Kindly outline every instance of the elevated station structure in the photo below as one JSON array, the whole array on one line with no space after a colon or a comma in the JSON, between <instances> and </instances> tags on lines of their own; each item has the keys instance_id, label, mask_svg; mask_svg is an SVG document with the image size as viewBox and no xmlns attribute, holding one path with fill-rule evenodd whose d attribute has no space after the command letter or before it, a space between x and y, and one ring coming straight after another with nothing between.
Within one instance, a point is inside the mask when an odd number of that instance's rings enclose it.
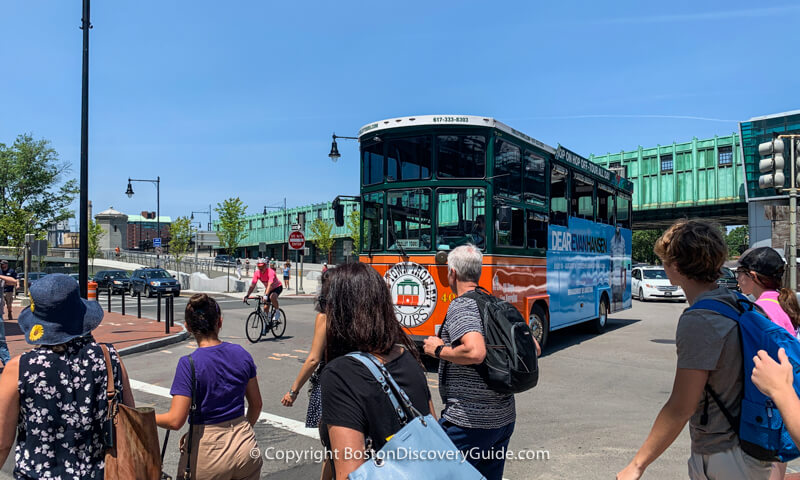
<instances>
[{"instance_id":1,"label":"elevated station structure","mask_svg":"<svg viewBox=\"0 0 800 480\"><path fill-rule=\"evenodd\" d=\"M785 251L789 238L789 201L787 192L773 189L758 189L759 174L758 167L759 159L758 144L770 141L776 136L782 134L800 134L800 109L787 112L756 117L740 123L741 146L746 182L745 192L748 205L750 236L750 246L771 246L780 251ZM790 145L787 139L785 155L785 169L786 187L790 187L791 165Z\"/></svg>"},{"instance_id":2,"label":"elevated station structure","mask_svg":"<svg viewBox=\"0 0 800 480\"><path fill-rule=\"evenodd\" d=\"M748 215L743 164L739 136L735 133L731 135L700 140L695 138L691 141L647 148L639 147L634 150L590 156L590 160L620 174L634 183L633 206L633 225L634 229L665 228L677 219L702 217L712 219L724 225L737 225L746 224Z\"/></svg>"}]
</instances>

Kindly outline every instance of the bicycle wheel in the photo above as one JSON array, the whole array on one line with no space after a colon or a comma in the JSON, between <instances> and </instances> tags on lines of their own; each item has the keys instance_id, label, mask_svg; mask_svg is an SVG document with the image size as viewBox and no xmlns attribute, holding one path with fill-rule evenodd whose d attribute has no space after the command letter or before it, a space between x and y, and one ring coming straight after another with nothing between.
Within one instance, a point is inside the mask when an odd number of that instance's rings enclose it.
<instances>
[{"instance_id":1,"label":"bicycle wheel","mask_svg":"<svg viewBox=\"0 0 800 480\"><path fill-rule=\"evenodd\" d=\"M261 317L258 313L254 311L247 317L245 329L247 338L251 343L255 343L259 341L261 337L263 330L263 321Z\"/></svg>"},{"instance_id":2,"label":"bicycle wheel","mask_svg":"<svg viewBox=\"0 0 800 480\"><path fill-rule=\"evenodd\" d=\"M283 336L286 328L286 317L284 312L282 309L278 309L279 313L279 320L272 320L272 333L275 338L279 338Z\"/></svg>"}]
</instances>

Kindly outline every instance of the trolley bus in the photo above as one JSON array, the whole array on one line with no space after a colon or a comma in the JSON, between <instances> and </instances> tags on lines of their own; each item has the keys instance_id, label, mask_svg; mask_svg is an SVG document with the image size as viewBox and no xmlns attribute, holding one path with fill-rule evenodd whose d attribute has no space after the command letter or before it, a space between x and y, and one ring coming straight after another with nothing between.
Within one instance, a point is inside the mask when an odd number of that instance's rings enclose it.
<instances>
[{"instance_id":1,"label":"trolley bus","mask_svg":"<svg viewBox=\"0 0 800 480\"><path fill-rule=\"evenodd\" d=\"M447 283L447 252L468 242L483 250L484 262L480 285L515 306L529 322L534 337L544 346L551 331L588 321L598 334L606 328L608 314L631 307L631 182L561 146L553 148L494 119L475 116L422 116L387 119L365 125L359 132L361 171L360 205L361 235L359 258L382 274L390 288L398 320L417 342L437 332L454 297ZM334 204L338 224L343 221L339 198Z\"/></svg>"}]
</instances>

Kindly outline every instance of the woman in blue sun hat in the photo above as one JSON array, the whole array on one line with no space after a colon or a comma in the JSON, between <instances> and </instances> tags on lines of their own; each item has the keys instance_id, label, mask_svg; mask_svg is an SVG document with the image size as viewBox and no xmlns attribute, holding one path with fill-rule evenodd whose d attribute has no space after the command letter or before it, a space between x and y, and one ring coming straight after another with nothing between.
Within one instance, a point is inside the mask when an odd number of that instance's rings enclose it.
<instances>
[{"instance_id":1,"label":"woman in blue sun hat","mask_svg":"<svg viewBox=\"0 0 800 480\"><path fill-rule=\"evenodd\" d=\"M63 274L50 274L32 284L29 291L31 304L21 312L18 321L28 343L34 345L34 349L10 360L0 378L0 466L4 463L16 438L14 478L60 478L103 479L105 449L102 426L107 415L107 375L104 352L91 333L102 321L103 311L98 303L80 298L78 285L73 278ZM134 401L127 373L114 347L107 344L117 391L121 393L123 404L133 407Z\"/></svg>"}]
</instances>

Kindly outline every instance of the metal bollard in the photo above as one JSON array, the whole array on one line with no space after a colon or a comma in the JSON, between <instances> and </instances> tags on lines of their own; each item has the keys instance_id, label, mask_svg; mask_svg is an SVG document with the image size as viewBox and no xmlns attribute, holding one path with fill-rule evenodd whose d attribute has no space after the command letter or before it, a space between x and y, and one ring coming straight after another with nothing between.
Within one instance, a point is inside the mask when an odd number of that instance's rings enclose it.
<instances>
[{"instance_id":1,"label":"metal bollard","mask_svg":"<svg viewBox=\"0 0 800 480\"><path fill-rule=\"evenodd\" d=\"M125 308L125 297L127 296L127 292L125 292L123 291L121 295L121 313L124 317L126 315Z\"/></svg>"},{"instance_id":2,"label":"metal bollard","mask_svg":"<svg viewBox=\"0 0 800 480\"><path fill-rule=\"evenodd\" d=\"M174 328L174 314L175 316L174 307L174 298L176 297L171 297L170 306L170 326Z\"/></svg>"},{"instance_id":3,"label":"metal bollard","mask_svg":"<svg viewBox=\"0 0 800 480\"><path fill-rule=\"evenodd\" d=\"M172 298L170 294L170 296L166 297L165 310L165 334L169 334L170 328L170 310L169 305L171 301Z\"/></svg>"},{"instance_id":4,"label":"metal bollard","mask_svg":"<svg viewBox=\"0 0 800 480\"><path fill-rule=\"evenodd\" d=\"M112 304L112 296L113 288L109 287L108 290L108 300L107 305L108 303L107 310L110 313L112 309L111 302Z\"/></svg>"},{"instance_id":5,"label":"metal bollard","mask_svg":"<svg viewBox=\"0 0 800 480\"><path fill-rule=\"evenodd\" d=\"M161 312L162 296L160 291L158 292L157 293L157 322L161 322Z\"/></svg>"},{"instance_id":6,"label":"metal bollard","mask_svg":"<svg viewBox=\"0 0 800 480\"><path fill-rule=\"evenodd\" d=\"M137 318L141 318L141 292L136 292L137 294Z\"/></svg>"}]
</instances>

